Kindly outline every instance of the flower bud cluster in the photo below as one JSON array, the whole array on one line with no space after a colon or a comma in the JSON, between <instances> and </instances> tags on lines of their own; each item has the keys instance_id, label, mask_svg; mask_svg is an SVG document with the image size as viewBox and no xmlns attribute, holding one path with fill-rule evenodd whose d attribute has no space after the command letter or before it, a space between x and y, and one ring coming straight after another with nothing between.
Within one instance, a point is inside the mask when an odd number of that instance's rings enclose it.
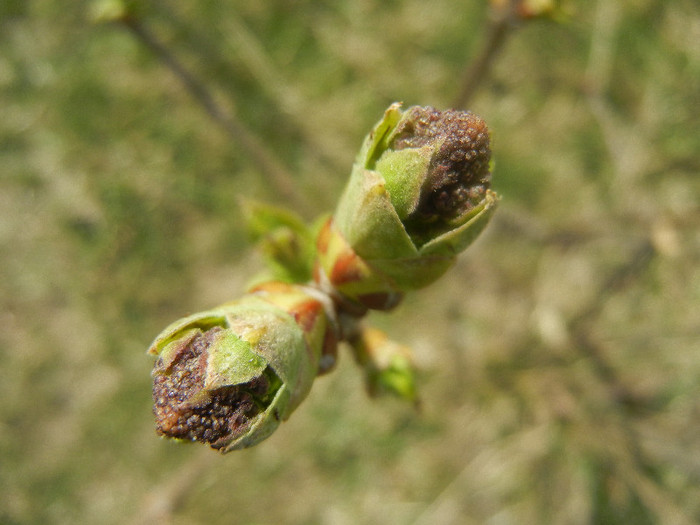
<instances>
[{"instance_id":1,"label":"flower bud cluster","mask_svg":"<svg viewBox=\"0 0 700 525\"><path fill-rule=\"evenodd\" d=\"M315 377L329 371L335 365L338 341L348 341L363 372L370 394L389 392L417 403L414 376L408 350L375 330L363 327L358 321L369 310L389 310L398 304L407 291L428 285L441 276L487 224L499 200L490 188L490 135L483 120L469 112L416 107L403 111L394 103L365 139L335 213L320 229L308 229L292 215L257 205L248 210L256 225L271 225L275 235L257 231L279 280L262 283L236 301L181 319L162 331L148 350L155 357L153 393L156 428L159 435L185 441L199 441L223 452L251 446L268 437L308 395ZM315 262L312 266L313 241L315 235ZM294 282L310 277L310 283Z\"/></svg>"}]
</instances>

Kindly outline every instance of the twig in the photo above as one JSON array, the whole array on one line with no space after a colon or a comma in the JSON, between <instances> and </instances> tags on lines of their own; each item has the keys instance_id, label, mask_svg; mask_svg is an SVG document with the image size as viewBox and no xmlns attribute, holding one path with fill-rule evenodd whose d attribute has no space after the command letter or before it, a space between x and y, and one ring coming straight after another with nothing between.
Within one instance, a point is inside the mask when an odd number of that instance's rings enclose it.
<instances>
[{"instance_id":1,"label":"twig","mask_svg":"<svg viewBox=\"0 0 700 525\"><path fill-rule=\"evenodd\" d=\"M232 52L238 58L248 74L256 81L260 89L276 107L276 111L304 142L306 147L306 155L313 158L326 169L335 173L343 173L347 168L338 161L343 149L337 145L337 135L333 140L319 131L318 127L309 117L308 106L301 95L280 72L267 53L257 37L237 14L230 12L227 16L222 29L208 28L207 34L193 29L182 21L182 15L166 2L161 1L157 3L159 10L177 30L186 32L191 43L189 48L210 61L213 57L224 66L229 65ZM222 46L228 59L225 61L221 59L221 50ZM211 39L215 39L217 44L212 44Z\"/></svg>"},{"instance_id":2,"label":"twig","mask_svg":"<svg viewBox=\"0 0 700 525\"><path fill-rule=\"evenodd\" d=\"M653 245L648 241L644 241L637 249L627 263L615 270L601 286L599 291L596 297L588 307L579 312L569 323L570 328L578 329L599 314L607 298L616 293L624 289L630 282L634 278L647 268L655 252Z\"/></svg>"},{"instance_id":3,"label":"twig","mask_svg":"<svg viewBox=\"0 0 700 525\"><path fill-rule=\"evenodd\" d=\"M655 252L651 242L644 242L635 252L629 261L618 269L602 284L598 293L590 305L569 321L568 326L576 347L586 355L592 362L598 374L608 386L611 396L614 400L627 406L638 407L646 401L628 388L623 382L614 368L608 361L601 348L590 338L588 329L593 319L599 315L609 297L621 291L647 268L653 259Z\"/></svg>"},{"instance_id":4,"label":"twig","mask_svg":"<svg viewBox=\"0 0 700 525\"><path fill-rule=\"evenodd\" d=\"M493 17L487 30L482 48L477 56L465 71L462 77L460 91L453 103L453 108L466 108L478 88L488 76L496 56L503 46L515 26L513 17L515 1L511 0L508 6L501 9Z\"/></svg>"},{"instance_id":5,"label":"twig","mask_svg":"<svg viewBox=\"0 0 700 525\"><path fill-rule=\"evenodd\" d=\"M205 85L200 82L147 28L134 17L128 16L120 20L131 32L165 64L182 83L187 90L213 120L246 151L273 185L283 199L301 209L305 203L303 198L296 188L292 176L274 157L257 138L253 135L236 119L219 105Z\"/></svg>"},{"instance_id":6,"label":"twig","mask_svg":"<svg viewBox=\"0 0 700 525\"><path fill-rule=\"evenodd\" d=\"M218 456L209 450L203 450L190 458L174 472L168 472L164 480L153 487L145 494L138 512L134 513L130 525L161 524L171 523L173 514L186 503L186 497L191 490L196 487L204 473L211 467Z\"/></svg>"},{"instance_id":7,"label":"twig","mask_svg":"<svg viewBox=\"0 0 700 525\"><path fill-rule=\"evenodd\" d=\"M337 144L336 139L328 140L334 135L321 133L309 116L308 106L304 102L304 98L291 88L289 82L280 74L279 69L272 61L254 34L237 15L227 17L225 31L221 36L228 42L230 47L236 50L251 74L257 81L260 87L270 98L298 131L302 139L307 143L310 154L318 158L322 163L336 172L344 173L346 166L341 165L338 161L341 151L332 152L333 147Z\"/></svg>"}]
</instances>

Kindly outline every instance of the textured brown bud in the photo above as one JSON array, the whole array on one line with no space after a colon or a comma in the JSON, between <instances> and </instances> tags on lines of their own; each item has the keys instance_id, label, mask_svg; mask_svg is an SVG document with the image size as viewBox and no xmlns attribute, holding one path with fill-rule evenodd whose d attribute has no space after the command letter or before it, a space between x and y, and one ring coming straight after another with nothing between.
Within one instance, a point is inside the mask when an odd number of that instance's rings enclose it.
<instances>
[{"instance_id":1,"label":"textured brown bud","mask_svg":"<svg viewBox=\"0 0 700 525\"><path fill-rule=\"evenodd\" d=\"M225 386L209 390L205 388L205 383L210 345L223 328L215 327L203 332L198 333L180 347L175 355L170 357L166 363L162 357L156 362L153 373L154 377L153 396L157 432L166 437L208 443L212 448L219 449L247 431L251 420L256 417L274 394L270 379L275 383L274 374L270 371L243 384Z\"/></svg>"},{"instance_id":2,"label":"textured brown bud","mask_svg":"<svg viewBox=\"0 0 700 525\"><path fill-rule=\"evenodd\" d=\"M434 230L459 219L482 202L490 186L490 137L485 122L479 117L470 112L451 110L442 112L430 107L411 107L399 124L389 148L398 151L409 148L435 147L429 166L427 176L421 190L418 205L405 220L406 228L412 236L419 238L432 235Z\"/></svg>"}]
</instances>

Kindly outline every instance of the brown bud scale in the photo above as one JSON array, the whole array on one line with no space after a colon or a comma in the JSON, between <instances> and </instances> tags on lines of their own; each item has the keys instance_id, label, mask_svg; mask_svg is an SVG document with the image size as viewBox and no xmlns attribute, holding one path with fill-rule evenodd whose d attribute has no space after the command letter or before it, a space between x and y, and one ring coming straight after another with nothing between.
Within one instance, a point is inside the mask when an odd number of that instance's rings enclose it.
<instances>
[{"instance_id":1,"label":"brown bud scale","mask_svg":"<svg viewBox=\"0 0 700 525\"><path fill-rule=\"evenodd\" d=\"M263 375L243 385L227 386L204 392L204 383L207 366L208 348L212 339L221 328L215 327L193 338L189 344L181 350L166 369L161 357L155 364L153 393L156 427L159 434L168 437L206 443L216 449L223 447L233 439L247 430L251 420L260 412L261 408L256 400L266 395L269 388L269 382Z\"/></svg>"},{"instance_id":2,"label":"brown bud scale","mask_svg":"<svg viewBox=\"0 0 700 525\"><path fill-rule=\"evenodd\" d=\"M489 167L491 153L489 132L485 123L481 118L470 112L451 110L442 112L430 107L413 107L400 125L393 140L392 148L396 150L407 148L418 148L441 141L442 143L438 150L432 157L427 178L422 188L419 204L406 222L409 228L418 229L439 221L451 221L459 218L481 202L490 186L491 177Z\"/></svg>"}]
</instances>

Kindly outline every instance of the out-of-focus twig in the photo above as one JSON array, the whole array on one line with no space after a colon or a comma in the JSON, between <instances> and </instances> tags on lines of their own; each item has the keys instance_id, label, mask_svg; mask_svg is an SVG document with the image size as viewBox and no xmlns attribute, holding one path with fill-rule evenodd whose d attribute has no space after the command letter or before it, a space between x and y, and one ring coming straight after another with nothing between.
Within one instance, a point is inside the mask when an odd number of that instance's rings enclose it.
<instances>
[{"instance_id":1,"label":"out-of-focus twig","mask_svg":"<svg viewBox=\"0 0 700 525\"><path fill-rule=\"evenodd\" d=\"M274 105L277 112L304 142L306 147L306 153L327 169L342 174L346 169L339 161L344 145L338 144L338 134L319 133L320 128L310 116L308 104L299 89L288 81L266 51L256 34L250 30L243 19L233 11L229 12L221 28L215 27L207 28L207 33L194 29L191 25L183 21L184 16L169 2L161 0L156 3L159 13L177 30L188 35L189 48L209 61L214 60L229 71L232 55L240 61L240 65L256 82L261 92L265 94ZM222 49L226 58L221 59Z\"/></svg>"},{"instance_id":2,"label":"out-of-focus twig","mask_svg":"<svg viewBox=\"0 0 700 525\"><path fill-rule=\"evenodd\" d=\"M253 160L286 202L301 208L305 203L303 197L296 189L292 176L254 135L249 132L246 127L220 105L206 86L195 77L164 44L159 41L136 17L126 16L118 20L126 27L167 66L205 111Z\"/></svg>"},{"instance_id":3,"label":"out-of-focus twig","mask_svg":"<svg viewBox=\"0 0 700 525\"><path fill-rule=\"evenodd\" d=\"M172 515L186 503L186 497L199 482L203 474L213 466L215 460L220 457L208 450L203 450L189 459L173 472L168 472L166 480L152 487L144 496L140 507L131 520L130 525L172 524Z\"/></svg>"},{"instance_id":4,"label":"out-of-focus twig","mask_svg":"<svg viewBox=\"0 0 700 525\"><path fill-rule=\"evenodd\" d=\"M491 68L498 53L503 47L508 37L515 27L515 7L518 0L509 0L504 6L492 9L491 21L487 29L482 46L478 54L463 73L460 85L460 90L453 103L453 108L465 108L470 102L478 88L488 76Z\"/></svg>"},{"instance_id":5,"label":"out-of-focus twig","mask_svg":"<svg viewBox=\"0 0 700 525\"><path fill-rule=\"evenodd\" d=\"M570 327L577 328L591 321L599 314L608 298L612 295L623 290L628 285L645 269L647 268L654 254L654 247L650 241L644 241L635 251L627 262L615 270L602 284L596 296L587 307L583 309L573 318L569 322Z\"/></svg>"},{"instance_id":6,"label":"out-of-focus twig","mask_svg":"<svg viewBox=\"0 0 700 525\"><path fill-rule=\"evenodd\" d=\"M257 37L235 13L227 17L225 30L221 35L232 49L236 50L250 72L257 81L259 85L275 103L279 111L287 117L298 131L302 139L307 143L310 154L318 157L322 163L337 172L343 173L347 168L339 163L340 154L343 148L338 149L337 134L319 133L322 128L316 126L310 115L309 108L303 96L297 91L293 89L290 83L280 72L279 68L274 64Z\"/></svg>"},{"instance_id":7,"label":"out-of-focus twig","mask_svg":"<svg viewBox=\"0 0 700 525\"><path fill-rule=\"evenodd\" d=\"M641 244L626 263L615 270L601 285L598 292L588 306L584 308L574 317L569 320L568 325L571 336L580 352L584 352L594 367L600 378L606 383L613 400L627 406L640 407L646 400L640 399L638 395L627 387L613 366L609 362L603 351L590 336L590 325L600 313L608 300L611 296L622 291L640 275L649 265L653 259L655 251L651 242L647 241Z\"/></svg>"},{"instance_id":8,"label":"out-of-focus twig","mask_svg":"<svg viewBox=\"0 0 700 525\"><path fill-rule=\"evenodd\" d=\"M618 33L620 29L622 7L615 2L598 1L586 69L584 90L591 114L599 125L609 157L615 167L612 196L623 194L623 191L614 191L617 188L624 188L625 199L630 202L629 188L635 186L635 181L656 170L663 169L655 152L655 139L653 135L656 125L650 126L643 113L624 118L616 104L612 103L609 91L614 84L614 65Z\"/></svg>"},{"instance_id":9,"label":"out-of-focus twig","mask_svg":"<svg viewBox=\"0 0 700 525\"><path fill-rule=\"evenodd\" d=\"M464 72L461 80L459 92L453 103L454 108L465 108L470 102L473 96L479 87L488 77L497 55L501 50L508 38L523 22L543 19L556 20L565 20L566 16L559 0L489 0L490 8L490 23L485 33L479 52Z\"/></svg>"}]
</instances>

